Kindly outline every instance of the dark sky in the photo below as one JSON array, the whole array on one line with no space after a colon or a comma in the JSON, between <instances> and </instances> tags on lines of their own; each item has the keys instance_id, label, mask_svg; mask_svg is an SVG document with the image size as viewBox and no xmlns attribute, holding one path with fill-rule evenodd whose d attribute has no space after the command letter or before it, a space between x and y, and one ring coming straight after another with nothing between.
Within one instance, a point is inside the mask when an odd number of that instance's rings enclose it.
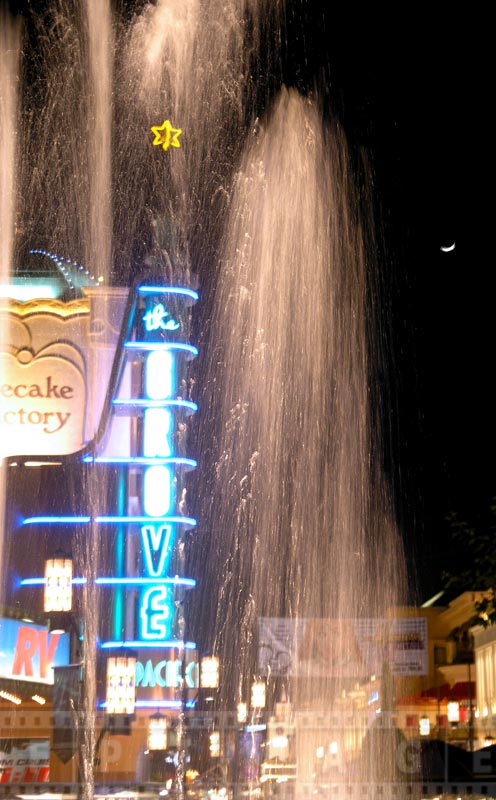
<instances>
[{"instance_id":1,"label":"dark sky","mask_svg":"<svg viewBox=\"0 0 496 800\"><path fill-rule=\"evenodd\" d=\"M471 18L447 16L437 22L424 16L402 22L390 18L388 27L376 18L337 19L333 9L319 10L315 7L308 19L307 49L325 70L327 95L344 126L352 147L366 149L372 168L378 227L385 243L384 271L389 275L392 329L393 403L390 410L397 509L400 527L415 559L421 599L441 588L440 573L448 567L455 571L465 556L461 545L455 551L445 517L451 509L470 519L487 508L496 488L494 458L495 434L491 366L494 343L491 256L484 232L485 210L481 193L485 172L481 109L487 86L483 29L471 40ZM455 251L444 254L440 247L455 244ZM296 79L305 80L304 72L295 67ZM319 66L315 63L306 65L315 75Z\"/></svg>"}]
</instances>

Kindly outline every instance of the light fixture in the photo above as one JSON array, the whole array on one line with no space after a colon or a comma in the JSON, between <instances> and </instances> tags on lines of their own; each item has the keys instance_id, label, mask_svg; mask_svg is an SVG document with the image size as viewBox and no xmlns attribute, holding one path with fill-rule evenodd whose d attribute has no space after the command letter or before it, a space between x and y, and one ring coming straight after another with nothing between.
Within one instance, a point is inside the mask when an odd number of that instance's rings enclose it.
<instances>
[{"instance_id":1,"label":"light fixture","mask_svg":"<svg viewBox=\"0 0 496 800\"><path fill-rule=\"evenodd\" d=\"M167 718L158 711L153 714L150 717L148 725L148 732L147 743L149 751L162 751L167 749Z\"/></svg>"},{"instance_id":2,"label":"light fixture","mask_svg":"<svg viewBox=\"0 0 496 800\"><path fill-rule=\"evenodd\" d=\"M254 709L264 709L266 704L266 692L265 683L261 682L253 682L251 689L251 707Z\"/></svg>"},{"instance_id":3,"label":"light fixture","mask_svg":"<svg viewBox=\"0 0 496 800\"><path fill-rule=\"evenodd\" d=\"M276 735L271 738L269 742L270 747L276 749L284 749L288 747L289 740L287 736L284 732L284 728L277 728L276 731ZM278 733L277 731L283 731L282 733Z\"/></svg>"},{"instance_id":4,"label":"light fixture","mask_svg":"<svg viewBox=\"0 0 496 800\"><path fill-rule=\"evenodd\" d=\"M460 707L458 701L451 701L447 703L447 713L448 721L452 723L457 723L460 719Z\"/></svg>"},{"instance_id":5,"label":"light fixture","mask_svg":"<svg viewBox=\"0 0 496 800\"><path fill-rule=\"evenodd\" d=\"M69 612L72 608L72 584L73 570L72 559L62 556L58 556L45 561L44 605L44 610L46 613L57 612Z\"/></svg>"},{"instance_id":6,"label":"light fixture","mask_svg":"<svg viewBox=\"0 0 496 800\"><path fill-rule=\"evenodd\" d=\"M419 732L420 736L428 736L430 733L430 719L425 715L419 718Z\"/></svg>"},{"instance_id":7,"label":"light fixture","mask_svg":"<svg viewBox=\"0 0 496 800\"><path fill-rule=\"evenodd\" d=\"M217 656L206 656L201 659L200 666L200 684L201 688L217 689L219 686L219 660Z\"/></svg>"},{"instance_id":8,"label":"light fixture","mask_svg":"<svg viewBox=\"0 0 496 800\"><path fill-rule=\"evenodd\" d=\"M209 749L211 757L216 758L220 756L220 731L212 731L209 736Z\"/></svg>"},{"instance_id":9,"label":"light fixture","mask_svg":"<svg viewBox=\"0 0 496 800\"><path fill-rule=\"evenodd\" d=\"M106 685L106 713L118 715L130 715L134 714L135 708L135 687L136 657L131 655L121 655L114 657L108 657L107 662Z\"/></svg>"},{"instance_id":10,"label":"light fixture","mask_svg":"<svg viewBox=\"0 0 496 800\"><path fill-rule=\"evenodd\" d=\"M46 698L43 697L37 694L34 694L31 699L33 700L40 705L45 705L46 703Z\"/></svg>"},{"instance_id":11,"label":"light fixture","mask_svg":"<svg viewBox=\"0 0 496 800\"><path fill-rule=\"evenodd\" d=\"M20 705L22 701L20 697L9 692L4 690L0 690L0 697L16 705Z\"/></svg>"},{"instance_id":12,"label":"light fixture","mask_svg":"<svg viewBox=\"0 0 496 800\"><path fill-rule=\"evenodd\" d=\"M245 723L248 718L248 708L246 702L240 702L237 706L237 719L238 723Z\"/></svg>"}]
</instances>

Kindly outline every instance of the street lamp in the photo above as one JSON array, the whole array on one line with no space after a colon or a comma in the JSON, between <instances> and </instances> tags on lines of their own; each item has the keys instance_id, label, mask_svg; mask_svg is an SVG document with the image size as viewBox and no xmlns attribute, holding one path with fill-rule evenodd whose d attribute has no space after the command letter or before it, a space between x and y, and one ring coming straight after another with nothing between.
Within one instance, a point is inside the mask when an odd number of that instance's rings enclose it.
<instances>
[{"instance_id":1,"label":"street lamp","mask_svg":"<svg viewBox=\"0 0 496 800\"><path fill-rule=\"evenodd\" d=\"M135 688L136 656L127 654L107 658L106 685L106 711L107 715L133 715L135 710Z\"/></svg>"},{"instance_id":2,"label":"street lamp","mask_svg":"<svg viewBox=\"0 0 496 800\"><path fill-rule=\"evenodd\" d=\"M56 557L45 560L44 604L44 609L45 613L63 613L71 611L72 607L72 586L73 568L72 559L58 554Z\"/></svg>"},{"instance_id":3,"label":"street lamp","mask_svg":"<svg viewBox=\"0 0 496 800\"><path fill-rule=\"evenodd\" d=\"M239 702L237 706L237 722L241 724L246 723L248 718L248 707L246 702Z\"/></svg>"},{"instance_id":4,"label":"street lamp","mask_svg":"<svg viewBox=\"0 0 496 800\"><path fill-rule=\"evenodd\" d=\"M211 758L219 758L221 755L221 746L220 731L215 730L210 733L209 738L209 750Z\"/></svg>"},{"instance_id":5,"label":"street lamp","mask_svg":"<svg viewBox=\"0 0 496 800\"><path fill-rule=\"evenodd\" d=\"M429 736L430 732L430 722L429 718L424 714L419 721L419 732L420 736Z\"/></svg>"},{"instance_id":6,"label":"street lamp","mask_svg":"<svg viewBox=\"0 0 496 800\"><path fill-rule=\"evenodd\" d=\"M200 688L219 689L219 660L217 656L206 656L201 659L200 666Z\"/></svg>"},{"instance_id":7,"label":"street lamp","mask_svg":"<svg viewBox=\"0 0 496 800\"><path fill-rule=\"evenodd\" d=\"M158 711L150 716L148 727L147 745L150 751L163 751L167 749L167 718Z\"/></svg>"},{"instance_id":8,"label":"street lamp","mask_svg":"<svg viewBox=\"0 0 496 800\"><path fill-rule=\"evenodd\" d=\"M251 691L251 707L255 710L261 710L265 708L266 702L266 688L264 682L257 681L252 684Z\"/></svg>"},{"instance_id":9,"label":"street lamp","mask_svg":"<svg viewBox=\"0 0 496 800\"><path fill-rule=\"evenodd\" d=\"M460 720L460 707L458 701L451 701L447 703L447 713L448 721L452 723L458 723Z\"/></svg>"}]
</instances>

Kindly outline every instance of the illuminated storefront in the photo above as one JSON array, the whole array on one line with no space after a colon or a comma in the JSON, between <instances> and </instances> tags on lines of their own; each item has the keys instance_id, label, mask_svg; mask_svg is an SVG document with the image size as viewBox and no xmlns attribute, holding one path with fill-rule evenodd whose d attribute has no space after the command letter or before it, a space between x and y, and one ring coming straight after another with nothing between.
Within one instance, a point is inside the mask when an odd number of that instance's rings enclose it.
<instances>
[{"instance_id":1,"label":"illuminated storefront","mask_svg":"<svg viewBox=\"0 0 496 800\"><path fill-rule=\"evenodd\" d=\"M48 709L51 708L54 679L54 668L64 668L69 662L69 635L61 632L49 632L45 626L24 620L2 617L0 623L0 784L46 782L49 778L49 758L51 734Z\"/></svg>"},{"instance_id":2,"label":"illuminated storefront","mask_svg":"<svg viewBox=\"0 0 496 800\"><path fill-rule=\"evenodd\" d=\"M70 579L76 594L76 609L81 617L73 626L84 640L84 610L81 598L89 583L98 594L98 607L105 609L98 622L99 670L122 654L133 653L134 674L127 679L134 697L126 709L135 730L121 757L104 758L108 747L102 747L101 770L105 774L107 760L114 774L133 780L142 754L150 712L165 709L171 720L193 695L199 685L195 642L185 640L184 595L196 582L184 574L184 537L197 522L187 514L185 476L197 463L187 453L187 418L198 408L189 395L188 363L198 352L189 342L189 314L198 294L191 288L140 283L130 292L112 364L109 357L112 346L93 346L90 355L69 341L62 347L59 327L65 319L60 301L51 301L52 324L57 315L52 349L59 347L57 364L43 360L42 348L18 347L3 355L1 406L2 425L12 433L6 453L12 467L37 466L41 481L59 465L70 465L72 485L77 480L81 488L79 496L52 495L38 512L12 516L10 524L19 543L41 541L46 549L42 559L62 543L66 552L86 539L100 543L105 556L98 560L97 572L78 567ZM28 635L18 664L25 677L34 664L42 668L70 664L69 635L64 633L56 650L65 654L57 663L52 657L56 633L39 632L35 657L33 632ZM38 586L41 600L48 577L39 558L31 572L28 558L14 588L21 599ZM43 320L36 317L36 301L31 301L29 312L19 303L10 306L26 339L43 330ZM92 340L91 304L78 300L79 339L87 344ZM112 711L101 674L98 683L99 724ZM93 382L101 363L109 387L107 392ZM73 417L72 434L64 437ZM98 288L91 301L96 306ZM45 440L53 434L51 446Z\"/></svg>"}]
</instances>

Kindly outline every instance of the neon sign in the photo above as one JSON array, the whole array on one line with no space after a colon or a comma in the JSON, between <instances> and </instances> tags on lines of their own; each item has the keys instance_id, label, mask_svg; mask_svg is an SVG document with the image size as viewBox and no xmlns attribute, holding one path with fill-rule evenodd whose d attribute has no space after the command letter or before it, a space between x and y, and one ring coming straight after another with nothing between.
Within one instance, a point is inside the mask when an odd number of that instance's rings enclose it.
<instances>
[{"instance_id":1,"label":"neon sign","mask_svg":"<svg viewBox=\"0 0 496 800\"><path fill-rule=\"evenodd\" d=\"M161 660L156 663L150 658L145 662L137 661L136 666L136 687L153 688L157 686L163 688L179 688L183 671L183 665L181 660ZM188 688L198 688L198 664L191 660L184 668L185 683Z\"/></svg>"},{"instance_id":2,"label":"neon sign","mask_svg":"<svg viewBox=\"0 0 496 800\"><path fill-rule=\"evenodd\" d=\"M114 507L97 509L90 515L56 515L25 518L22 524L31 526L96 524L104 534L109 528L115 539L114 574L94 577L95 584L112 593L113 614L109 618L107 631L101 635L101 647L107 651L120 648L194 650L197 645L177 639L176 609L184 591L195 586L195 581L177 573L181 572L178 542L186 530L196 525L196 521L185 515L180 502L183 496L185 472L196 467L196 462L178 450L179 430L184 425L183 418L197 410L197 405L184 395L187 362L198 354L197 349L186 341L188 307L199 298L197 293L187 287L138 286L129 318L126 322L127 340L124 344L111 402L110 419L105 434L81 460L92 469L119 471L122 491L116 494ZM127 438L123 443L122 430L117 424L122 416L137 420L124 428ZM20 585L44 584L44 579L26 578ZM50 384L52 393L66 391L62 384ZM129 542L133 556L131 561L123 557ZM160 667L157 680L159 687L165 667ZM72 578L72 583L86 581L82 578Z\"/></svg>"},{"instance_id":3,"label":"neon sign","mask_svg":"<svg viewBox=\"0 0 496 800\"><path fill-rule=\"evenodd\" d=\"M196 522L176 513L183 468L192 468L197 464L177 452L177 430L181 414L196 412L196 404L180 395L184 374L184 360L196 355L197 349L178 338L185 329L185 308L198 297L192 290L176 287L142 286L137 290L139 299L126 348L131 356L140 350L143 364L141 375L141 390L123 398L118 391L112 402L117 413L128 413L142 418L141 436L133 447L133 457L128 460L129 467L140 468L141 477L140 509L133 508L133 514L104 518L107 523L120 521L139 526L140 558L140 578L144 581L138 597L137 620L138 642L145 646L163 647L165 643L173 641L175 593L178 586L186 587L186 578L179 585L169 573L179 531ZM107 452L99 458L111 459L113 454ZM138 317L138 305L142 308Z\"/></svg>"},{"instance_id":4,"label":"neon sign","mask_svg":"<svg viewBox=\"0 0 496 800\"><path fill-rule=\"evenodd\" d=\"M165 322L166 318L169 317L169 312L165 310L164 306L159 302L154 308L150 310L142 317L147 331L164 330L164 331L173 331L179 329L181 325L171 318Z\"/></svg>"}]
</instances>

